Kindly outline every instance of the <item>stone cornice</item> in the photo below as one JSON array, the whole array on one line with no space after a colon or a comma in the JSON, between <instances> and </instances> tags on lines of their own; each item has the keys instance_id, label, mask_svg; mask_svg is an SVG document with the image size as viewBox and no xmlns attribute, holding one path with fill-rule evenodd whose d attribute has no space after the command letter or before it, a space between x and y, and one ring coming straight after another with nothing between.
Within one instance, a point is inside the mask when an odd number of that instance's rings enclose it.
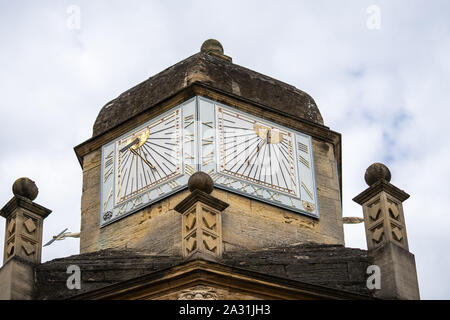
<instances>
[{"instance_id":1,"label":"stone cornice","mask_svg":"<svg viewBox=\"0 0 450 320\"><path fill-rule=\"evenodd\" d=\"M395 198L402 202L409 198L410 196L409 194L391 184L391 183L383 179L381 179L352 199L358 204L362 205L376 195L383 191L389 194Z\"/></svg>"},{"instance_id":2,"label":"stone cornice","mask_svg":"<svg viewBox=\"0 0 450 320\"><path fill-rule=\"evenodd\" d=\"M338 153L336 157L340 163L340 151L341 135L329 129L329 127L319 124L297 117L291 115L283 114L269 106L246 100L242 98L198 82L193 82L192 84L153 106L148 108L144 111L97 136L93 137L73 148L81 165L84 156L116 138L122 134L168 110L173 107L197 95L205 97L231 106L241 110L275 122L310 135L316 139L332 143L335 147L335 152ZM255 112L261 108L264 112Z\"/></svg>"},{"instance_id":3,"label":"stone cornice","mask_svg":"<svg viewBox=\"0 0 450 320\"><path fill-rule=\"evenodd\" d=\"M0 216L1 216L7 219L17 208L23 208L31 212L40 216L44 219L52 212L51 210L39 205L24 197L16 195L0 210Z\"/></svg>"},{"instance_id":4,"label":"stone cornice","mask_svg":"<svg viewBox=\"0 0 450 320\"><path fill-rule=\"evenodd\" d=\"M197 189L192 192L176 206L174 209L178 212L182 214L196 203L201 202L219 211L222 211L227 208L229 204L218 199L202 191Z\"/></svg>"},{"instance_id":5,"label":"stone cornice","mask_svg":"<svg viewBox=\"0 0 450 320\"><path fill-rule=\"evenodd\" d=\"M69 298L77 300L108 299L151 299L159 296L169 291L177 291L181 288L198 285L227 286L246 292L265 295L269 299L353 299L357 300L364 299L374 299L373 297L322 286L264 274L257 272L229 266L212 261L194 260L176 266L128 280Z\"/></svg>"}]
</instances>

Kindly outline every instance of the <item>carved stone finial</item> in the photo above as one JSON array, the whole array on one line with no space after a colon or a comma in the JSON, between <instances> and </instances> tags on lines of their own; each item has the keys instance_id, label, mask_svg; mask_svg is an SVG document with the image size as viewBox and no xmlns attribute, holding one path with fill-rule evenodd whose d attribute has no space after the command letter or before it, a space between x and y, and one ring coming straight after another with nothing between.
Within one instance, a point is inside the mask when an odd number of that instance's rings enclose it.
<instances>
[{"instance_id":1,"label":"carved stone finial","mask_svg":"<svg viewBox=\"0 0 450 320\"><path fill-rule=\"evenodd\" d=\"M389 169L388 168L388 167L381 163L374 163L366 169L365 176L365 180L368 185L371 186L378 181L382 179L387 180L385 181L390 182L391 178L391 174Z\"/></svg>"},{"instance_id":2,"label":"carved stone finial","mask_svg":"<svg viewBox=\"0 0 450 320\"><path fill-rule=\"evenodd\" d=\"M208 194L211 194L213 190L214 183L212 179L207 173L201 171L197 171L199 172L196 172L189 178L188 183L188 189L192 192L195 190L199 190L204 192Z\"/></svg>"},{"instance_id":3,"label":"carved stone finial","mask_svg":"<svg viewBox=\"0 0 450 320\"><path fill-rule=\"evenodd\" d=\"M35 183L35 182L28 178L24 177L17 179L14 183L12 187L13 194L16 196L21 196L26 198L32 201L37 197L38 193L38 189Z\"/></svg>"},{"instance_id":4,"label":"carved stone finial","mask_svg":"<svg viewBox=\"0 0 450 320\"><path fill-rule=\"evenodd\" d=\"M217 54L222 55L224 54L224 50L223 47L220 42L214 39L209 39L205 41L204 42L201 47L201 52L209 54L209 53L213 52Z\"/></svg>"}]
</instances>

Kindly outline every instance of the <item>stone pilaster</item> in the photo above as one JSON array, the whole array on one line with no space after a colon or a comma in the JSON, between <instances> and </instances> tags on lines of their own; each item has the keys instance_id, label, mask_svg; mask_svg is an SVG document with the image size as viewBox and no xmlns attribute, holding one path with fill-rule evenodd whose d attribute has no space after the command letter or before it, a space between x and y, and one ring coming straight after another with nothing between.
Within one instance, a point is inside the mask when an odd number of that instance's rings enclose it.
<instances>
[{"instance_id":1,"label":"stone pilaster","mask_svg":"<svg viewBox=\"0 0 450 320\"><path fill-rule=\"evenodd\" d=\"M189 179L188 186L191 191L191 193L175 207L176 211L182 214L182 249L183 257L188 258L194 258L198 257L207 258L219 258L222 254L222 219L221 214L228 204L210 195L213 183L211 178L205 173L201 172L197 172Z\"/></svg>"},{"instance_id":2,"label":"stone pilaster","mask_svg":"<svg viewBox=\"0 0 450 320\"><path fill-rule=\"evenodd\" d=\"M19 257L24 260L36 264L41 262L42 237L43 225L43 221L52 211L33 202L36 197L38 192L34 182L26 178L17 179L13 186L14 197L0 210L0 215L6 219L5 241L4 250L4 264L13 257Z\"/></svg>"},{"instance_id":3,"label":"stone pilaster","mask_svg":"<svg viewBox=\"0 0 450 320\"><path fill-rule=\"evenodd\" d=\"M36 198L38 191L34 182L27 178L20 178L14 183L13 188L14 197L0 210L0 215L6 219L6 224L4 250L4 263L0 271L0 300L21 299L31 299L33 294L34 278L33 266L41 262L43 221L52 211L31 201Z\"/></svg>"},{"instance_id":4,"label":"stone pilaster","mask_svg":"<svg viewBox=\"0 0 450 320\"><path fill-rule=\"evenodd\" d=\"M370 186L352 200L363 206L363 211L367 245L370 254L374 259L374 263L380 267L381 277L381 287L376 293L377 297L389 299L419 299L419 292L414 255L409 250L404 213L402 203L409 198L409 194L389 183L391 176L388 168L380 163L376 163L367 168L365 179Z\"/></svg>"}]
</instances>

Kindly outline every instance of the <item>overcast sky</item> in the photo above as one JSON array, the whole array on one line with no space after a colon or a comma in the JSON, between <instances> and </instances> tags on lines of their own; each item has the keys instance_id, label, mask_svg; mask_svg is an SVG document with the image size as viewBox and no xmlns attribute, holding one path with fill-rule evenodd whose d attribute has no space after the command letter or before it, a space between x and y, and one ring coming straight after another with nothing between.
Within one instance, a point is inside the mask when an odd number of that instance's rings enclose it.
<instances>
[{"instance_id":1,"label":"overcast sky","mask_svg":"<svg viewBox=\"0 0 450 320\"><path fill-rule=\"evenodd\" d=\"M449 180L450 143L448 139L450 72L450 1L363 1L133 1L0 1L0 143L0 208L12 197L11 187L16 178L27 176L35 181L40 191L36 202L54 211L44 222L44 242L67 227L73 232L79 231L82 172L72 148L91 137L93 123L102 106L127 89L200 50L201 43L208 38L218 39L233 62L291 84L308 93L315 99L327 126L342 134L343 158L343 216L362 216L362 208L350 200L366 188L363 177L366 168L373 162L383 162L391 169L393 184L412 195L404 204L410 251L415 254L421 295L425 299L450 299L450 213ZM66 239L43 249L43 261L78 253L79 239ZM346 246L366 248L363 224L345 226ZM3 252L4 219L0 218L0 253Z\"/></svg>"}]
</instances>

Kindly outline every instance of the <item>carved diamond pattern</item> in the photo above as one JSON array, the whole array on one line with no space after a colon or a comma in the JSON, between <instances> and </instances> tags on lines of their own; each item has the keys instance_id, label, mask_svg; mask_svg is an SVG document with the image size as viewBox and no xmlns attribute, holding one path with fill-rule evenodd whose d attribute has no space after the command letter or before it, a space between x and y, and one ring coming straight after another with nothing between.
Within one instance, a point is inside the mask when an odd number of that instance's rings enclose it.
<instances>
[{"instance_id":1,"label":"carved diamond pattern","mask_svg":"<svg viewBox=\"0 0 450 320\"><path fill-rule=\"evenodd\" d=\"M196 235L194 232L194 234L185 240L185 246L188 254L195 250L197 248L197 244Z\"/></svg>"},{"instance_id":2,"label":"carved diamond pattern","mask_svg":"<svg viewBox=\"0 0 450 320\"><path fill-rule=\"evenodd\" d=\"M30 218L26 220L24 224L25 227L28 232L29 233L31 234L32 233L36 230L36 226L32 219Z\"/></svg>"},{"instance_id":3,"label":"carved diamond pattern","mask_svg":"<svg viewBox=\"0 0 450 320\"><path fill-rule=\"evenodd\" d=\"M374 206L374 207L370 209L370 216L373 221L376 221L379 217L381 213L381 210L379 204L378 206Z\"/></svg>"},{"instance_id":4,"label":"carved diamond pattern","mask_svg":"<svg viewBox=\"0 0 450 320\"><path fill-rule=\"evenodd\" d=\"M399 213L397 208L394 204L390 206L388 210L391 217L395 219L396 220L398 220L399 217Z\"/></svg>"},{"instance_id":5,"label":"carved diamond pattern","mask_svg":"<svg viewBox=\"0 0 450 320\"><path fill-rule=\"evenodd\" d=\"M6 251L8 256L10 256L14 251L14 243L12 240L7 246Z\"/></svg>"},{"instance_id":6,"label":"carved diamond pattern","mask_svg":"<svg viewBox=\"0 0 450 320\"><path fill-rule=\"evenodd\" d=\"M382 239L383 233L384 235L384 230L381 228L377 229L376 228L372 235L372 239L377 243L379 243Z\"/></svg>"},{"instance_id":7,"label":"carved diamond pattern","mask_svg":"<svg viewBox=\"0 0 450 320\"><path fill-rule=\"evenodd\" d=\"M34 253L35 252L35 248L34 245L30 244L31 243L24 242L22 245L23 248L25 252L28 256Z\"/></svg>"},{"instance_id":8,"label":"carved diamond pattern","mask_svg":"<svg viewBox=\"0 0 450 320\"><path fill-rule=\"evenodd\" d=\"M210 235L204 233L203 236L203 240L206 249L212 252L216 252L217 244L216 237L214 237Z\"/></svg>"},{"instance_id":9,"label":"carved diamond pattern","mask_svg":"<svg viewBox=\"0 0 450 320\"><path fill-rule=\"evenodd\" d=\"M203 211L203 220L206 227L211 230L215 230L216 225L217 221L216 220L216 216L212 213L208 211L204 210Z\"/></svg>"},{"instance_id":10,"label":"carved diamond pattern","mask_svg":"<svg viewBox=\"0 0 450 320\"><path fill-rule=\"evenodd\" d=\"M8 236L12 235L15 231L15 228L16 224L15 219L11 219L10 223L9 223L7 231L8 231Z\"/></svg>"},{"instance_id":11,"label":"carved diamond pattern","mask_svg":"<svg viewBox=\"0 0 450 320\"><path fill-rule=\"evenodd\" d=\"M196 223L196 218L195 211L192 212L186 216L185 223L186 231L189 231L193 229Z\"/></svg>"},{"instance_id":12,"label":"carved diamond pattern","mask_svg":"<svg viewBox=\"0 0 450 320\"><path fill-rule=\"evenodd\" d=\"M394 237L397 241L401 241L403 238L402 231L398 228L394 226L392 229L392 233Z\"/></svg>"}]
</instances>

